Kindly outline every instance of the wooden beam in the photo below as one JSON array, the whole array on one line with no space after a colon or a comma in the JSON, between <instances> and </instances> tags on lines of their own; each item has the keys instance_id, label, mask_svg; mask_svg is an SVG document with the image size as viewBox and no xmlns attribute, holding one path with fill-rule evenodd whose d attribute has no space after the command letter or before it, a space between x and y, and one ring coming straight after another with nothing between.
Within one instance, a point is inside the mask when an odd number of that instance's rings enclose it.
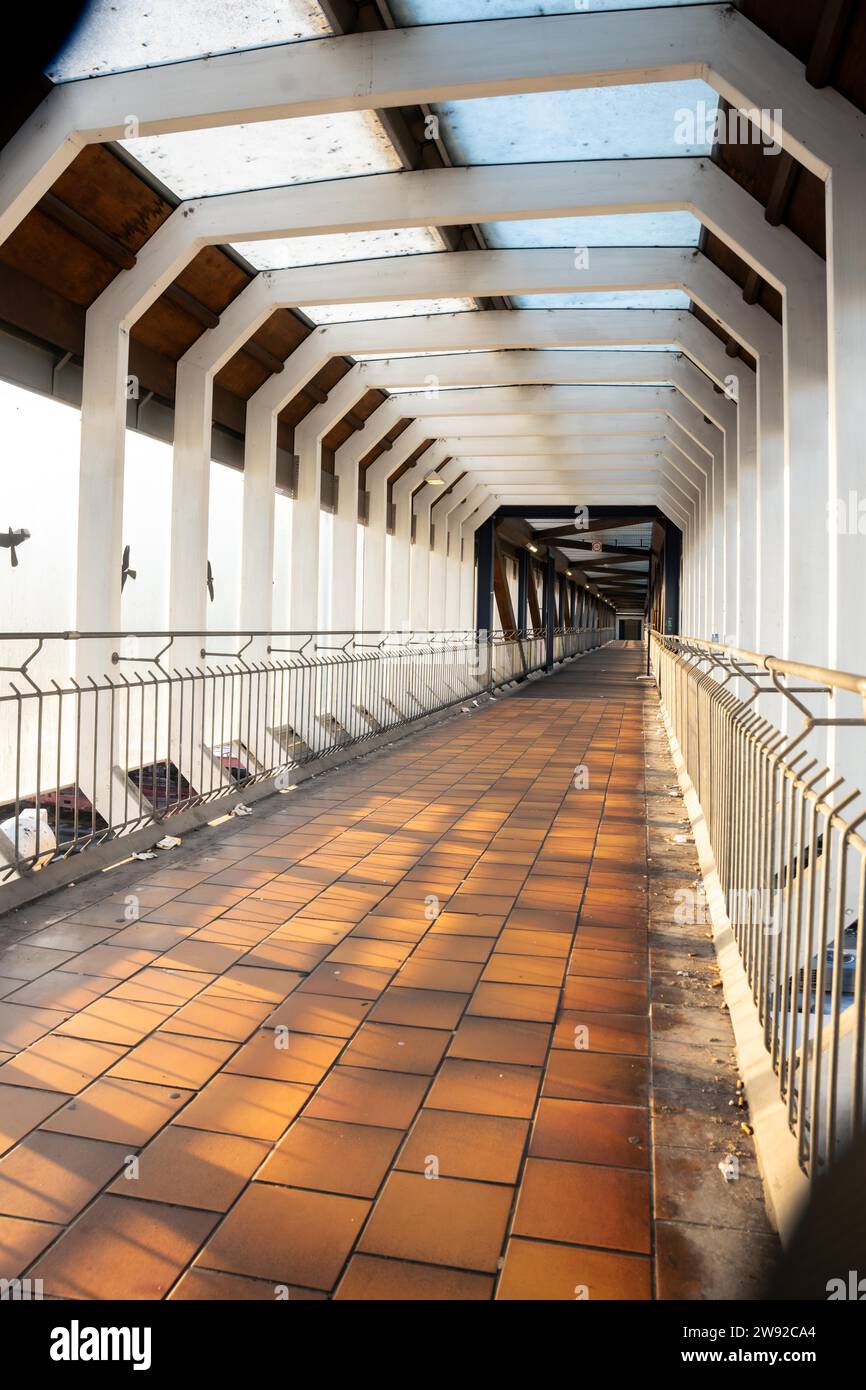
<instances>
[{"instance_id":1,"label":"wooden beam","mask_svg":"<svg viewBox=\"0 0 866 1390\"><path fill-rule=\"evenodd\" d=\"M506 636L513 636L517 630L510 590L507 579L502 553L494 534L493 574L494 592L501 627Z\"/></svg>"},{"instance_id":2,"label":"wooden beam","mask_svg":"<svg viewBox=\"0 0 866 1390\"><path fill-rule=\"evenodd\" d=\"M194 296L176 284L170 284L164 292L163 297L208 329L214 329L219 325L220 319L218 314L211 310Z\"/></svg>"},{"instance_id":3,"label":"wooden beam","mask_svg":"<svg viewBox=\"0 0 866 1390\"><path fill-rule=\"evenodd\" d=\"M284 371L284 362L274 354L252 339L248 339L243 345L241 350L265 367L272 375ZM306 394L318 402L318 397L312 393L318 392L317 388L308 383L302 394ZM319 392L322 400L326 399L326 393Z\"/></svg>"},{"instance_id":4,"label":"wooden beam","mask_svg":"<svg viewBox=\"0 0 866 1390\"><path fill-rule=\"evenodd\" d=\"M819 22L806 68L806 80L813 86L818 88L826 86L830 81L834 65L847 27L856 7L856 0L824 0L819 8Z\"/></svg>"},{"instance_id":5,"label":"wooden beam","mask_svg":"<svg viewBox=\"0 0 866 1390\"><path fill-rule=\"evenodd\" d=\"M81 214L64 203L54 193L47 193L40 201L38 208L57 224L63 227L79 240L121 269L132 269L136 263L136 256L114 238L97 227Z\"/></svg>"},{"instance_id":6,"label":"wooden beam","mask_svg":"<svg viewBox=\"0 0 866 1390\"><path fill-rule=\"evenodd\" d=\"M527 598L531 622L533 629L541 629L542 623L535 574L535 567L530 558L527 568Z\"/></svg>"},{"instance_id":7,"label":"wooden beam","mask_svg":"<svg viewBox=\"0 0 866 1390\"><path fill-rule=\"evenodd\" d=\"M743 299L747 304L752 305L757 303L762 283L762 277L754 268L750 268L747 275L743 290Z\"/></svg>"},{"instance_id":8,"label":"wooden beam","mask_svg":"<svg viewBox=\"0 0 866 1390\"><path fill-rule=\"evenodd\" d=\"M773 226L779 226L784 219L799 176L800 166L790 153L783 151L778 157L774 178L765 212L765 218Z\"/></svg>"}]
</instances>

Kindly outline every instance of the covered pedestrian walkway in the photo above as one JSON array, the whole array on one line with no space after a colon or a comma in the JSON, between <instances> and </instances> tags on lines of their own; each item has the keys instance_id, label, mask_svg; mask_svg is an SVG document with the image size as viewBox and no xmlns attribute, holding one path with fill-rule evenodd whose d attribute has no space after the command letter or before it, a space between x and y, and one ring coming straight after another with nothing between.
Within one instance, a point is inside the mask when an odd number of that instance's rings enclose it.
<instances>
[{"instance_id":1,"label":"covered pedestrian walkway","mask_svg":"<svg viewBox=\"0 0 866 1390\"><path fill-rule=\"evenodd\" d=\"M866 1142L866 651L862 595L866 534L866 0L237 0L77 0L38 15L8 65L0 138L0 1296L54 1300L728 1300L763 1296L809 1202L861 1207L844 1183ZM818 1296L866 1262L866 1251L807 1262Z\"/></svg>"}]
</instances>

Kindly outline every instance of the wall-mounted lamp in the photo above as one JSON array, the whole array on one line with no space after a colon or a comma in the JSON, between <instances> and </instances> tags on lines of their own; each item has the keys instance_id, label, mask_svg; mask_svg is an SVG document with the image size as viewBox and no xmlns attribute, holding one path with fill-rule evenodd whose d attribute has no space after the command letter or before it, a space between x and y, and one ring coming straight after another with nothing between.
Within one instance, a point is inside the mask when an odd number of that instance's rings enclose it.
<instances>
[{"instance_id":1,"label":"wall-mounted lamp","mask_svg":"<svg viewBox=\"0 0 866 1390\"><path fill-rule=\"evenodd\" d=\"M538 552L538 547L531 542L527 542L527 548L530 552L534 554Z\"/></svg>"}]
</instances>

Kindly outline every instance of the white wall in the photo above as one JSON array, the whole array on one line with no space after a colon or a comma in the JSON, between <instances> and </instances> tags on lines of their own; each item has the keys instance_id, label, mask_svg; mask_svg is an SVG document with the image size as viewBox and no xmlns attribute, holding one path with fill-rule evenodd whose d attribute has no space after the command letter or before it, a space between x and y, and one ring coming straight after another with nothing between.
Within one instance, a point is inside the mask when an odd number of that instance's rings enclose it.
<instances>
[{"instance_id":1,"label":"white wall","mask_svg":"<svg viewBox=\"0 0 866 1390\"><path fill-rule=\"evenodd\" d=\"M136 579L128 578L122 592L121 605L121 626L128 630L164 630L168 627L169 601L170 517L172 474L172 450L169 445L134 431L127 431L123 515L123 545L130 544L130 567L136 571Z\"/></svg>"},{"instance_id":2,"label":"white wall","mask_svg":"<svg viewBox=\"0 0 866 1390\"><path fill-rule=\"evenodd\" d=\"M243 499L243 475L237 470L212 462L210 472L210 500L208 549L214 575L215 600L208 603L208 628L212 630L232 630L237 628L239 617Z\"/></svg>"},{"instance_id":3,"label":"white wall","mask_svg":"<svg viewBox=\"0 0 866 1390\"><path fill-rule=\"evenodd\" d=\"M293 500L278 492L275 501L274 591L272 624L276 630L287 630L290 625L291 559L291 533Z\"/></svg>"},{"instance_id":4,"label":"white wall","mask_svg":"<svg viewBox=\"0 0 866 1390\"><path fill-rule=\"evenodd\" d=\"M10 550L0 549L0 631L61 630L75 628L75 579L77 567L76 527L80 438L80 411L16 386L0 381L0 532L26 527L32 535L18 550L19 566L12 569Z\"/></svg>"}]
</instances>

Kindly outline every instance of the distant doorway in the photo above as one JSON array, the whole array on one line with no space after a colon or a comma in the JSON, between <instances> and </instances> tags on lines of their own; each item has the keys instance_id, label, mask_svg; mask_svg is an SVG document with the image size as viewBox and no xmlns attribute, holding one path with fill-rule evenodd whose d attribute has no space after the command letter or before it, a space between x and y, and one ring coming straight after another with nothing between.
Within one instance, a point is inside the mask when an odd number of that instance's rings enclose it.
<instances>
[{"instance_id":1,"label":"distant doorway","mask_svg":"<svg viewBox=\"0 0 866 1390\"><path fill-rule=\"evenodd\" d=\"M643 624L641 619L620 619L618 626L618 635L620 640L641 640L642 636L642 628Z\"/></svg>"}]
</instances>

